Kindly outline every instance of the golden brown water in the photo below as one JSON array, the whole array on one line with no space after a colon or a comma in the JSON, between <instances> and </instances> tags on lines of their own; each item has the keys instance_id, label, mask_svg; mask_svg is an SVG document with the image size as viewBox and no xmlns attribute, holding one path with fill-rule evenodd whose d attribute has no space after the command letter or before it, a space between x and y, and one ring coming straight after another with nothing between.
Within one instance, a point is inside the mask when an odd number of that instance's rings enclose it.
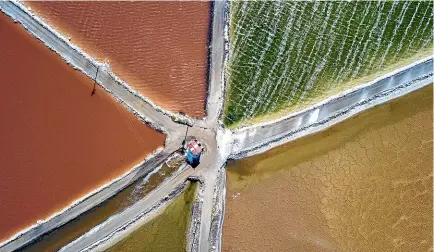
<instances>
[{"instance_id":1,"label":"golden brown water","mask_svg":"<svg viewBox=\"0 0 434 252\"><path fill-rule=\"evenodd\" d=\"M253 157L233 162L227 169L228 184L226 212L223 231L223 251L425 251L432 250L433 226L432 205L433 129L433 90L432 85L423 89L383 105L376 107L320 133L295 141Z\"/></svg>"},{"instance_id":2,"label":"golden brown water","mask_svg":"<svg viewBox=\"0 0 434 252\"><path fill-rule=\"evenodd\" d=\"M151 98L153 102L172 111L185 113L194 117L203 117L205 105L208 43L208 30L210 19L210 2L153 1L121 2L92 1L64 2L49 1L51 2L30 2L26 3L49 23L71 38L72 42L83 48L86 52L102 61L108 60L114 72L145 96Z\"/></svg>"}]
</instances>

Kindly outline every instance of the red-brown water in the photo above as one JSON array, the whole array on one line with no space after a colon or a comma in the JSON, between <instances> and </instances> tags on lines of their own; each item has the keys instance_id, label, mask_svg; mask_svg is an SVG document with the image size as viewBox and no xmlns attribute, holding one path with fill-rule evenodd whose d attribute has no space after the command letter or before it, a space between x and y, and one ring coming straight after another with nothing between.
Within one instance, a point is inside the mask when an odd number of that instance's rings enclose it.
<instances>
[{"instance_id":1,"label":"red-brown water","mask_svg":"<svg viewBox=\"0 0 434 252\"><path fill-rule=\"evenodd\" d=\"M1 82L0 119L0 241L5 240L16 232L45 218L69 205L78 198L126 172L158 147L164 145L165 136L144 124L136 118L102 89L97 86L95 95L90 96L94 83L81 73L71 68L58 56L5 15L0 12L0 70Z\"/></svg>"},{"instance_id":2,"label":"red-brown water","mask_svg":"<svg viewBox=\"0 0 434 252\"><path fill-rule=\"evenodd\" d=\"M157 104L175 112L183 112L193 117L203 117L206 94L206 76L208 35L210 3L206 2L93 2L26 2L30 7L50 24L71 38L72 42L78 45L91 55L102 61L108 60L114 72L129 83L134 88Z\"/></svg>"}]
</instances>

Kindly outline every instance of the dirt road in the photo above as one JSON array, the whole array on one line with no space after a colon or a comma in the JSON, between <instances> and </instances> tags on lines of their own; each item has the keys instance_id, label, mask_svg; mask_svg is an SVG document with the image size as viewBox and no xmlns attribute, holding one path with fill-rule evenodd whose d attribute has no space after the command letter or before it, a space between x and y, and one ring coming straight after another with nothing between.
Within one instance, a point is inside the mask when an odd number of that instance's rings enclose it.
<instances>
[{"instance_id":1,"label":"dirt road","mask_svg":"<svg viewBox=\"0 0 434 252\"><path fill-rule=\"evenodd\" d=\"M4 244L0 249L0 251L13 251L25 245L45 233L62 225L75 218L81 214L109 198L130 184L151 171L156 167L167 159L169 155L179 148L180 146L176 144L168 144L165 149L156 156L135 169L127 175L100 191L92 195L76 205L72 207L67 211L40 225L36 228L32 229L8 243Z\"/></svg>"},{"instance_id":2,"label":"dirt road","mask_svg":"<svg viewBox=\"0 0 434 252\"><path fill-rule=\"evenodd\" d=\"M218 126L217 121L222 108L223 79L222 81L224 38L223 39L224 20L224 12L225 2L219 1L214 3L213 26L211 46L211 67L206 119L202 121L196 121L193 127L189 128L188 136L193 136L197 138L205 145L206 153L202 156L200 165L194 170L189 170L163 184L154 192L143 200L104 224L97 232L90 232L63 248L63 251L77 251L90 249L95 247L101 240L105 240L116 235L117 230L127 227L135 217L146 211L176 188L176 186L185 181L188 176L200 176L204 178L205 184L203 203L200 226L199 245L199 251L208 251L209 245L209 236L211 221L211 215L213 203L215 182L218 168L222 166L225 161L217 153L216 131Z\"/></svg>"},{"instance_id":3,"label":"dirt road","mask_svg":"<svg viewBox=\"0 0 434 252\"><path fill-rule=\"evenodd\" d=\"M210 64L209 83L206 111L207 117L205 121L209 128L217 123L220 114L221 114L223 106L223 94L224 90L223 81L223 67L224 45L224 38L225 12L225 1L217 1L213 3L213 10L212 31L210 47L210 54L211 60Z\"/></svg>"},{"instance_id":4,"label":"dirt road","mask_svg":"<svg viewBox=\"0 0 434 252\"><path fill-rule=\"evenodd\" d=\"M122 231L141 217L141 214L152 208L157 208L161 200L171 193L177 186L185 182L187 178L196 172L190 166L186 166L186 168L180 173L166 180L163 184L153 191L143 199L135 204L131 207L126 209L122 212L110 218L111 219L94 228L95 232L91 230L87 235L84 235L61 249L61 251L89 251L95 248L100 243L115 236L117 233Z\"/></svg>"},{"instance_id":5,"label":"dirt road","mask_svg":"<svg viewBox=\"0 0 434 252\"><path fill-rule=\"evenodd\" d=\"M11 251L19 248L39 237L47 232L60 226L102 202L115 194L133 182L138 178L148 173L164 161L167 157L181 146L186 126L174 122L171 117L131 92L121 83L113 78L110 72L100 69L98 73L97 81L117 99L124 104L143 120L148 122L154 127L166 133L168 137L167 138L164 150L138 167L134 169L128 174L90 196L44 223L42 223L5 242L0 245L0 251ZM41 23L34 17L30 15L16 3L12 2L0 1L0 10L17 22L21 24L34 36L41 40L49 47L55 51L74 68L78 69L91 78L94 78L98 64L82 53L79 49L75 48Z\"/></svg>"},{"instance_id":6,"label":"dirt road","mask_svg":"<svg viewBox=\"0 0 434 252\"><path fill-rule=\"evenodd\" d=\"M61 37L54 31L44 25L36 18L26 11L22 5L14 2L4 1L0 1L0 10L17 22L23 25L31 34L39 39L58 54L73 67L79 70L92 79L94 80L98 69L97 82L116 98L126 105L131 110L153 126L153 127L164 131L170 135L175 135L179 133L179 125L172 120L171 115L156 106L151 102L144 99L128 89L126 84L118 80L108 69L73 45Z\"/></svg>"},{"instance_id":7,"label":"dirt road","mask_svg":"<svg viewBox=\"0 0 434 252\"><path fill-rule=\"evenodd\" d=\"M217 138L217 132L221 132L218 119L222 109L223 82L224 20L224 12L225 2L217 1L214 5L213 26L211 48L211 67L206 119L194 121L187 135L196 137L205 145L206 151L201 160L201 164L195 170L187 169L177 176L167 181L141 201L105 222L97 230L86 234L64 248L65 251L78 251L88 248L93 248L99 241L108 239L121 229L126 227L141 214L158 203L189 176L203 176L205 183L204 200L202 209L199 242L199 251L209 251L211 218L217 170L223 165L227 157L225 148L230 148L233 159L255 154L336 123L372 106L419 88L432 82L432 58L386 80L375 82L361 90L352 92L343 97L330 100L311 109L279 121L239 130L228 136L231 140ZM100 68L97 81L123 103L155 127L165 132L168 136L165 150L140 168L100 192L90 197L67 212L36 228L0 247L0 251L10 251L18 248L75 217L111 196L160 163L173 151L179 147L186 131L186 126L175 122L170 115L131 91L124 84L115 80L109 71ZM90 58L48 29L16 4L9 2L0 2L0 9L25 27L33 34L58 53L73 66L94 79L98 65ZM177 118L178 122L184 118Z\"/></svg>"}]
</instances>

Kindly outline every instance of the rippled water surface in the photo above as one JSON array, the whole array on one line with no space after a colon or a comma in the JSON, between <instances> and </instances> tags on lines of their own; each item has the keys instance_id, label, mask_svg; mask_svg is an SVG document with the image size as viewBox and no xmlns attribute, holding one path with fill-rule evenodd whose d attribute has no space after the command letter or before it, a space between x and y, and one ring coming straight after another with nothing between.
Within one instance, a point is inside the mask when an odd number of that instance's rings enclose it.
<instances>
[{"instance_id":1,"label":"rippled water surface","mask_svg":"<svg viewBox=\"0 0 434 252\"><path fill-rule=\"evenodd\" d=\"M153 151L164 144L165 136L144 124L117 102L105 91L97 86L95 95L90 96L94 85L91 80L65 63L61 58L8 17L0 12L0 74L2 89L0 103L0 225L0 241L23 228L35 224L67 206L77 199L128 171Z\"/></svg>"},{"instance_id":2,"label":"rippled water surface","mask_svg":"<svg viewBox=\"0 0 434 252\"><path fill-rule=\"evenodd\" d=\"M433 155L433 88L430 86L383 105L378 106L315 135L309 136L274 149L263 154L232 162L227 169L227 187L226 210L223 231L223 251L429 251L433 245L432 241L433 217L432 213L433 185L432 181Z\"/></svg>"},{"instance_id":3,"label":"rippled water surface","mask_svg":"<svg viewBox=\"0 0 434 252\"><path fill-rule=\"evenodd\" d=\"M52 1L50 2L26 2L34 11L40 15L49 23L71 38L72 42L85 49L86 52L102 61L108 61L113 71L145 96L151 98L153 102L170 110L182 112L194 117L204 117L208 44L208 31L210 19L210 2L143 1L135 2L108 2L104 1L60 2Z\"/></svg>"},{"instance_id":4,"label":"rippled water surface","mask_svg":"<svg viewBox=\"0 0 434 252\"><path fill-rule=\"evenodd\" d=\"M432 55L433 37L432 33L433 21L433 1L281 1L238 1L231 4L230 55L228 70L228 92L224 123L230 126L256 117L270 117L269 112L285 112L298 109L344 89L371 80L380 74L410 63L416 59Z\"/></svg>"}]
</instances>

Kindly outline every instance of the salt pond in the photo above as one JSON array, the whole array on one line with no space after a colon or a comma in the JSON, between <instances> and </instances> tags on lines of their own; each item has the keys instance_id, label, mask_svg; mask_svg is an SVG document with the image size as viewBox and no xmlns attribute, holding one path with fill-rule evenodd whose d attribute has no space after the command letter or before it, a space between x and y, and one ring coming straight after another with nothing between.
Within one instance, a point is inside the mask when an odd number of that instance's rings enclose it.
<instances>
[{"instance_id":1,"label":"salt pond","mask_svg":"<svg viewBox=\"0 0 434 252\"><path fill-rule=\"evenodd\" d=\"M182 112L194 117L203 117L205 113L205 102L206 92L208 43L210 15L210 2L177 2L173 1L161 2L146 1L128 2L95 1L59 2L35 2L31 1L25 3L48 23L70 38L72 43L77 45L89 54L101 61L107 61L114 72L143 95L151 99L154 103L174 112Z\"/></svg>"},{"instance_id":2,"label":"salt pond","mask_svg":"<svg viewBox=\"0 0 434 252\"><path fill-rule=\"evenodd\" d=\"M240 1L231 3L230 44L230 57L228 65L228 82L227 101L225 111L225 124L235 126L243 121L261 117L270 117L270 112L286 113L292 110L297 110L349 87L370 81L382 73L395 69L432 54L433 37L432 33L433 19L433 3L429 1L320 1L316 2L304 1L285 1L281 2L265 1Z\"/></svg>"},{"instance_id":3,"label":"salt pond","mask_svg":"<svg viewBox=\"0 0 434 252\"><path fill-rule=\"evenodd\" d=\"M136 165L143 161L151 152L164 145L165 136L142 122L104 90L96 84L94 95L91 95L94 85L93 81L64 62L60 57L31 35L21 26L0 12L0 37L5 39L0 39L0 73L2 85L2 98L0 102L1 121L0 126L0 173L0 241L5 240L17 232L47 218L68 206L81 197L129 171Z\"/></svg>"},{"instance_id":4,"label":"salt pond","mask_svg":"<svg viewBox=\"0 0 434 252\"><path fill-rule=\"evenodd\" d=\"M387 251L391 250L404 251L428 251L432 246L432 217L433 117L432 107L433 101L433 87L432 85L364 112L356 117L347 120L315 135L309 136L276 148L260 155L232 162L227 169L227 186L226 213L223 230L223 251L248 251L254 248L259 251L311 251L315 250L328 251Z\"/></svg>"}]
</instances>

